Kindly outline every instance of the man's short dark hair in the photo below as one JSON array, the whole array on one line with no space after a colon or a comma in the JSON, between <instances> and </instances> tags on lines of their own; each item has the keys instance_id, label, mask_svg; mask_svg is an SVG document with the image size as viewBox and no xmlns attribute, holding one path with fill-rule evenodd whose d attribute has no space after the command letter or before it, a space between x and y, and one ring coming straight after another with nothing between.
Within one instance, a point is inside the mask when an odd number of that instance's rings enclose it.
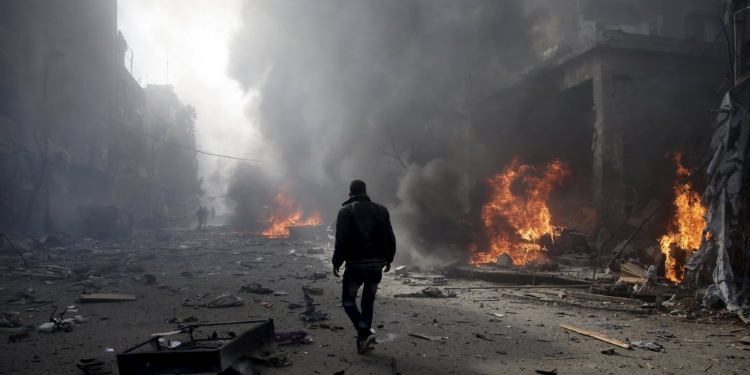
<instances>
[{"instance_id":1,"label":"man's short dark hair","mask_svg":"<svg viewBox=\"0 0 750 375\"><path fill-rule=\"evenodd\" d=\"M353 180L350 185L350 194L355 195L361 195L366 193L366 185L364 181L358 180Z\"/></svg>"}]
</instances>

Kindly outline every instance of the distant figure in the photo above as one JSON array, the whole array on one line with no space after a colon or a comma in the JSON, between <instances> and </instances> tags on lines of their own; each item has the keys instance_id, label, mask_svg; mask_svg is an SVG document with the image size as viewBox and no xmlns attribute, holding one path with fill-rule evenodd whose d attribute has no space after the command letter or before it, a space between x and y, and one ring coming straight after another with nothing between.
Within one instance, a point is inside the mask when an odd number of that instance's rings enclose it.
<instances>
[{"instance_id":1,"label":"distant figure","mask_svg":"<svg viewBox=\"0 0 750 375\"><path fill-rule=\"evenodd\" d=\"M216 212L213 206L211 210L211 216L213 222L215 215L215 213Z\"/></svg>"},{"instance_id":2,"label":"distant figure","mask_svg":"<svg viewBox=\"0 0 750 375\"><path fill-rule=\"evenodd\" d=\"M373 319L375 295L383 272L389 272L396 250L396 243L387 208L372 202L366 192L366 184L360 180L353 180L350 185L349 200L343 203L336 220L335 249L332 261L334 277L339 277L339 268L346 261L346 269L344 273L342 287L342 305L358 333L357 344L357 353L362 354L370 350L376 338L372 335L371 328ZM361 301L362 313L357 309L356 298L359 288L364 284Z\"/></svg>"},{"instance_id":3,"label":"distant figure","mask_svg":"<svg viewBox=\"0 0 750 375\"><path fill-rule=\"evenodd\" d=\"M205 219L205 212L203 208L204 207L199 207L198 211L197 211L195 216L198 218L198 225L197 229L201 229Z\"/></svg>"}]
</instances>

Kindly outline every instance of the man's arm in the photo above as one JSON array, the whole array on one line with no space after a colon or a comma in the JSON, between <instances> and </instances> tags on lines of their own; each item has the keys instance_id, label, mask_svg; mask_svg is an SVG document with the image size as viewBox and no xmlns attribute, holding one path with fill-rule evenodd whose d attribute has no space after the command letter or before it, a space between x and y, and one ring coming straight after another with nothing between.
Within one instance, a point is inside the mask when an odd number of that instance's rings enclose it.
<instances>
[{"instance_id":1,"label":"man's arm","mask_svg":"<svg viewBox=\"0 0 750 375\"><path fill-rule=\"evenodd\" d=\"M341 209L338 214L336 222L335 244L335 248L332 260L334 270L337 271L344 262L345 255L349 234L349 216L346 211L346 209Z\"/></svg>"},{"instance_id":2,"label":"man's arm","mask_svg":"<svg viewBox=\"0 0 750 375\"><path fill-rule=\"evenodd\" d=\"M393 231L388 211L386 209L386 230L388 250L387 255L387 262L389 266L393 261L396 251L396 240Z\"/></svg>"}]
</instances>

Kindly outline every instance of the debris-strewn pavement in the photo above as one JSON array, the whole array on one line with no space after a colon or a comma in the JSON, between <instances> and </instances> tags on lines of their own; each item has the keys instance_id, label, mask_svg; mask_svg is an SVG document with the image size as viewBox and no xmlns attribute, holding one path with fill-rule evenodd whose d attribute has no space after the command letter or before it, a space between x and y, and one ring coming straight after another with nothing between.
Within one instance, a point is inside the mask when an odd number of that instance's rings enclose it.
<instances>
[{"instance_id":1,"label":"debris-strewn pavement","mask_svg":"<svg viewBox=\"0 0 750 375\"><path fill-rule=\"evenodd\" d=\"M23 325L34 325L28 337L16 341L2 340L0 374L81 374L75 365L83 358L97 358L106 361L117 374L115 354L146 340L153 333L175 330L179 321L194 316L199 323L273 318L277 332L306 330L314 338L312 343L283 346L293 363L287 367L255 366L262 374L393 374L393 357L401 374L532 374L538 370L569 374L630 374L651 372L665 374L714 373L748 374L750 354L739 340L750 334L749 328L735 321L718 321L714 324L687 323L650 310L594 301L564 302L558 295L565 288L480 290L451 289L456 298L393 298L398 294L419 293L426 285L405 285L394 273L386 274L378 292L374 322L380 342L371 354L356 355L354 331L340 304L341 281L330 274L331 248L325 248L323 254L308 254L307 248L320 248L320 244L254 237L182 230L166 242L157 242L154 233L141 233L124 242L88 242L49 249L24 249L28 264L53 266L58 268L24 267L19 257L3 252L3 278L0 284L0 311L17 315ZM74 322L72 331L39 332L37 327L49 321L54 305L58 314L70 306L74 312L67 312L62 319L80 316L84 322ZM643 347L664 348L659 352L641 348L606 350L613 345L560 328L563 323ZM302 287L323 288L323 295L313 295L317 311L330 315L326 321L306 322L299 319L306 306ZM80 303L82 293L135 294L136 301ZM210 308L202 306L227 292L243 299L240 307ZM445 287L492 285L486 282L450 279ZM274 291L285 291L287 295L249 293L251 282ZM215 327L219 334L231 329L238 333L251 326ZM23 274L66 275L62 279ZM213 328L198 334L211 336Z\"/></svg>"}]
</instances>

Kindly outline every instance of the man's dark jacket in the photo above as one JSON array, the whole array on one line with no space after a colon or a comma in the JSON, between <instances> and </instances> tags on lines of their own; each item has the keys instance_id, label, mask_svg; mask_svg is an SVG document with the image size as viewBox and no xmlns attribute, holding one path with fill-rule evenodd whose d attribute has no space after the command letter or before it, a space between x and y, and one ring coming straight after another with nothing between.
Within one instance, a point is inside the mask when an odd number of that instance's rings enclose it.
<instances>
[{"instance_id":1,"label":"man's dark jacket","mask_svg":"<svg viewBox=\"0 0 750 375\"><path fill-rule=\"evenodd\" d=\"M346 261L348 266L358 264L392 264L396 249L396 243L391 224L388 210L383 206L372 202L367 195L355 195L344 203L338 214L336 225L336 236L335 249L332 262L336 270Z\"/></svg>"}]
</instances>

